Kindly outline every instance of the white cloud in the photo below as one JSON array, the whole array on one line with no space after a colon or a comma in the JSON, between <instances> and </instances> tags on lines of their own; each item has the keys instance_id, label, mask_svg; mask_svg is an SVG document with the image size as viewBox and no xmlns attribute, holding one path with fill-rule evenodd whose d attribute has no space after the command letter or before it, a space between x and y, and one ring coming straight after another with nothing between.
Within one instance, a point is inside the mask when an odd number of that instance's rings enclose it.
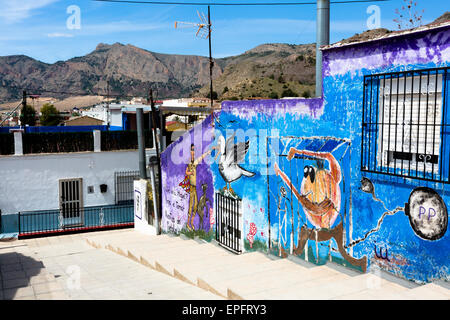
<instances>
[{"instance_id":1,"label":"white cloud","mask_svg":"<svg viewBox=\"0 0 450 320\"><path fill-rule=\"evenodd\" d=\"M59 33L51 33L46 35L50 38L69 38L74 36L73 34Z\"/></svg>"},{"instance_id":2,"label":"white cloud","mask_svg":"<svg viewBox=\"0 0 450 320\"><path fill-rule=\"evenodd\" d=\"M4 22L8 23L12 23L19 22L31 16L32 15L32 11L49 5L60 0L0 0L0 17Z\"/></svg>"},{"instance_id":3,"label":"white cloud","mask_svg":"<svg viewBox=\"0 0 450 320\"><path fill-rule=\"evenodd\" d=\"M123 32L131 32L146 31L153 30L166 27L166 28L170 28L168 24L142 24L126 21L117 21L113 22L99 24L93 24L85 23L81 25L81 34L86 35L95 35L116 33Z\"/></svg>"},{"instance_id":4,"label":"white cloud","mask_svg":"<svg viewBox=\"0 0 450 320\"><path fill-rule=\"evenodd\" d=\"M234 19L232 20L218 20L213 27L217 32L226 34L231 33L236 33L237 29L240 33L251 34L300 34L316 34L316 19ZM351 34L367 31L367 24L366 20L362 19L360 20L331 20L330 25L330 33L347 33ZM382 20L381 27L388 28L392 28L392 23L388 20Z\"/></svg>"}]
</instances>

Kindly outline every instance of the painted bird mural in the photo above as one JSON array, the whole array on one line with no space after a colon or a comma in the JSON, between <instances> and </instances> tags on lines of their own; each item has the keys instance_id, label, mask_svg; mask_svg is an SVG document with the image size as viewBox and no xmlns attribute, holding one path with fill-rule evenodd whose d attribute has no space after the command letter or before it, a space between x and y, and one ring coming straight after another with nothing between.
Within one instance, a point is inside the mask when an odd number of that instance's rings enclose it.
<instances>
[{"instance_id":1,"label":"painted bird mural","mask_svg":"<svg viewBox=\"0 0 450 320\"><path fill-rule=\"evenodd\" d=\"M218 139L219 154L219 171L226 183L226 185L223 190L227 189L230 192L234 194L234 191L231 187L231 182L238 180L242 176L253 177L255 173L246 170L239 165L240 162L241 164L244 160L249 148L249 141L244 142L234 143L235 134L228 138L225 143L225 139L221 134Z\"/></svg>"}]
</instances>

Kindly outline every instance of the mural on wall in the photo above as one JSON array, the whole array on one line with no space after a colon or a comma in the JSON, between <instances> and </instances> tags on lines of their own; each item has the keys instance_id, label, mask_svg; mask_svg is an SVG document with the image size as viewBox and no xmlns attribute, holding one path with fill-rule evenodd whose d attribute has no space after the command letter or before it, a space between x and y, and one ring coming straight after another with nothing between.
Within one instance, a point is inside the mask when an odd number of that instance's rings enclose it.
<instances>
[{"instance_id":1,"label":"mural on wall","mask_svg":"<svg viewBox=\"0 0 450 320\"><path fill-rule=\"evenodd\" d=\"M448 51L450 34L448 28L397 37L387 40L351 45L323 51L323 99L294 99L223 102L219 116L220 122L216 137L218 163L210 165L201 161L196 167L195 196L186 172L190 162L212 149L209 143L200 144L194 140L195 158L190 155L191 140L181 140L168 148L186 149L187 160L181 164L176 164L163 152L163 179L165 183L163 193L163 228L177 232L181 230L192 232L212 230L215 224L221 225L217 210L213 215L213 208L218 206L217 194L229 196L239 200L238 211L242 218L242 227L225 229L230 234L242 234L245 251L260 250L284 257L291 254L317 264L323 264L332 261L363 271L376 265L405 278L423 282L435 279L450 280L450 272L448 262L450 258L448 224L449 184L415 179L409 179L361 171L362 141L361 125L365 75L449 66ZM243 131L245 139L228 138L227 130ZM445 87L450 87L450 78L446 77ZM210 126L210 118L201 126ZM196 134L190 130L189 134L192 138Z\"/></svg>"},{"instance_id":2,"label":"mural on wall","mask_svg":"<svg viewBox=\"0 0 450 320\"><path fill-rule=\"evenodd\" d=\"M214 237L214 190L213 177L210 167L211 153L218 148L210 146L214 136L214 132L211 127L211 117L207 117L204 121L187 132L176 142L171 144L161 155L161 164L163 185L162 200L163 204L162 231L176 234L183 233L190 237L198 236L209 241Z\"/></svg>"},{"instance_id":3,"label":"mural on wall","mask_svg":"<svg viewBox=\"0 0 450 320\"><path fill-rule=\"evenodd\" d=\"M276 208L270 207L276 211L274 224L279 225L271 240L278 255L285 257L289 254L300 256L315 263L323 264L337 256L359 269L366 270L367 257L355 258L347 253L344 225L351 222L347 212L348 204L342 206L341 187L346 195L350 192L343 189L341 164L348 166L348 151L350 143L345 140L326 137L290 137L281 139L282 151L278 156L279 160L273 164L275 177L269 177L268 182L272 192L269 204L274 197ZM339 156L339 162L335 156ZM279 194L274 192L279 190Z\"/></svg>"},{"instance_id":4,"label":"mural on wall","mask_svg":"<svg viewBox=\"0 0 450 320\"><path fill-rule=\"evenodd\" d=\"M393 216L402 211L409 219L411 229L418 238L428 241L434 241L438 240L444 236L446 232L448 223L448 216L446 204L436 191L427 187L417 187L411 191L408 201L403 208L400 206L392 210L387 209L385 203L375 195L375 188L371 180L364 176L361 180L361 185L360 190L364 192L372 195L373 200L381 202L385 210L378 220L375 227L366 232L364 236L351 242L346 248L349 248L366 241L371 235L381 231L382 224L386 216ZM400 275L402 274L402 267L412 268L412 264L400 253L393 254L393 251L404 246L399 243L394 244L384 241L384 245L377 244L377 240L373 240L373 251L372 260L376 265Z\"/></svg>"},{"instance_id":5,"label":"mural on wall","mask_svg":"<svg viewBox=\"0 0 450 320\"><path fill-rule=\"evenodd\" d=\"M186 174L184 179L179 185L189 194L189 198L188 217L186 226L189 231L195 230L194 224L194 219L197 213L200 219L198 229L203 228L203 222L204 210L208 208L206 208L206 202L207 200L211 206L211 201L206 197L206 193L208 186L205 182L201 186L203 193L201 200L200 205L199 204L197 192L197 167L202 160L211 153L212 149L205 152L199 157L195 159L195 148L194 144L191 144L191 161L187 165L185 173Z\"/></svg>"},{"instance_id":6,"label":"mural on wall","mask_svg":"<svg viewBox=\"0 0 450 320\"><path fill-rule=\"evenodd\" d=\"M234 132L226 141L222 134L218 137L219 159L218 167L221 176L226 183L226 186L221 191L229 193L231 196L238 197L237 195L231 187L231 182L235 181L243 176L252 177L256 174L243 168L240 164L244 162L246 154L248 153L249 147L249 141L235 143L235 133Z\"/></svg>"},{"instance_id":7,"label":"mural on wall","mask_svg":"<svg viewBox=\"0 0 450 320\"><path fill-rule=\"evenodd\" d=\"M217 152L218 162L217 169L222 179L218 179L225 182L225 186L216 191L216 210L218 226L217 233L218 235L217 240L223 245L235 252L241 252L245 241L248 241L250 248L253 248L254 237L256 233L257 228L255 224L251 223L251 230L247 235L246 239L242 238L244 226L242 221L244 213L243 214L242 196L231 187L232 182L239 184L241 177L253 178L256 174L246 169L241 165L244 163L250 147L250 141L236 142L236 133L235 131L225 140L224 136L217 130L217 144L218 154Z\"/></svg>"},{"instance_id":8,"label":"mural on wall","mask_svg":"<svg viewBox=\"0 0 450 320\"><path fill-rule=\"evenodd\" d=\"M360 190L371 195L373 200L382 204L384 211L373 226L360 238L353 240L345 234L351 232L353 222L351 217L342 212L341 199L341 183L344 182L341 172L342 164L349 165L343 160L338 161L332 153L340 147L336 139L327 138L290 137L281 141L283 151L279 155L279 161L273 164L275 175L282 183L274 183L270 177L268 182L271 187L271 194L273 201L272 207L276 212L273 223L277 225L271 238L273 251L280 256L285 257L289 254L300 256L309 261L320 264L337 257L343 259L352 266L362 271L367 271L369 257L383 264L389 263L390 269L409 264L402 255L390 253L389 245L377 243L376 236L371 242L374 251L356 258L351 254L353 248L367 241L370 236L379 232L386 217L402 212L408 217L412 229L419 238L433 242L443 237L446 232L448 223L448 215L445 203L436 191L430 188L422 187L415 188L411 193L405 207L399 206L392 210L387 208L385 202L377 197L372 180L362 176ZM292 164L292 161L301 161L301 164ZM330 152L325 152L330 147L335 149ZM326 146L327 141L335 141ZM283 162L284 170L279 167ZM341 159L345 159L346 150ZM344 192L343 196L349 196Z\"/></svg>"}]
</instances>

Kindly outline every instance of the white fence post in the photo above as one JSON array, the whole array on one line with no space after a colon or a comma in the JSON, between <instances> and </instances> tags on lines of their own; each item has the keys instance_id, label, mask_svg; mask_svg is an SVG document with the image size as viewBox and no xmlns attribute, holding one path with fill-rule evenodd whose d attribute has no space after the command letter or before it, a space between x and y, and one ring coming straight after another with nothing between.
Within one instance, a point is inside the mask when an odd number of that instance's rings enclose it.
<instances>
[{"instance_id":1,"label":"white fence post","mask_svg":"<svg viewBox=\"0 0 450 320\"><path fill-rule=\"evenodd\" d=\"M94 152L101 152L101 131L99 130L93 130L94 146Z\"/></svg>"},{"instance_id":2,"label":"white fence post","mask_svg":"<svg viewBox=\"0 0 450 320\"><path fill-rule=\"evenodd\" d=\"M22 135L22 131L15 131L14 134L14 148L15 152L14 155L18 156L22 156L23 154L23 144Z\"/></svg>"}]
</instances>

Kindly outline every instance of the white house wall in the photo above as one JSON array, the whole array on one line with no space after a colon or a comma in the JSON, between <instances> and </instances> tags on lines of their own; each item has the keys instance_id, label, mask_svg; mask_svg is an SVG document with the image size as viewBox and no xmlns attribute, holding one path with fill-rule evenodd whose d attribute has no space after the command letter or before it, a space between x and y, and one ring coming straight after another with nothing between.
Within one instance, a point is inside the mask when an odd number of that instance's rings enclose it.
<instances>
[{"instance_id":1,"label":"white house wall","mask_svg":"<svg viewBox=\"0 0 450 320\"><path fill-rule=\"evenodd\" d=\"M114 172L121 171L139 170L138 151L113 151L111 152L91 152L37 155L13 156L0 157L0 208L3 214L14 214L20 211L59 209L59 180L70 178L83 178L83 198L84 206L93 206L115 204ZM100 184L107 184L107 193L100 193ZM94 193L87 193L88 186L94 186Z\"/></svg>"}]
</instances>

